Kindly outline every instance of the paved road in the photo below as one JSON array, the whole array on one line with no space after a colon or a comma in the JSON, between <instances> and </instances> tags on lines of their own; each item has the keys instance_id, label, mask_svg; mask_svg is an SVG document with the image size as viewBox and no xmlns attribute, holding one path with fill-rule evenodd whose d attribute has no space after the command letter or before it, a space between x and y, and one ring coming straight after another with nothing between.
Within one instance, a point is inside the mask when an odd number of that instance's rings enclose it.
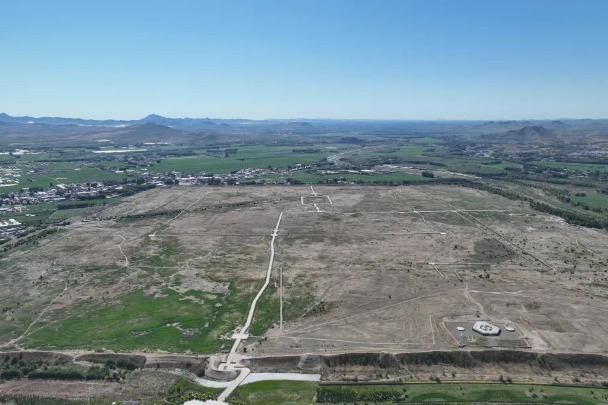
<instances>
[{"instance_id":1,"label":"paved road","mask_svg":"<svg viewBox=\"0 0 608 405\"><path fill-rule=\"evenodd\" d=\"M249 373L240 385L244 385L260 381L306 381L313 382L320 381L321 374L288 373L271 373L265 372L263 373ZM196 382L200 385L211 388L226 388L233 382L208 380L203 378L197 378Z\"/></svg>"},{"instance_id":2,"label":"paved road","mask_svg":"<svg viewBox=\"0 0 608 405\"><path fill-rule=\"evenodd\" d=\"M264 284L252 302L247 318L246 322L240 332L236 335L236 339L228 356L225 367L230 367L232 363L237 349L242 339L247 338L247 332L251 324L258 300L261 296L269 284L275 255L274 243L277 236L280 224L283 214L281 211L275 228L272 233L271 248L271 254L267 271L266 279Z\"/></svg>"},{"instance_id":3,"label":"paved road","mask_svg":"<svg viewBox=\"0 0 608 405\"><path fill-rule=\"evenodd\" d=\"M228 396L237 388L250 373L250 369L246 368L241 368L240 374L235 380L231 381L228 387L222 392L218 398L218 402L223 403Z\"/></svg>"},{"instance_id":4,"label":"paved road","mask_svg":"<svg viewBox=\"0 0 608 405\"><path fill-rule=\"evenodd\" d=\"M222 403L243 381L251 372L248 368L236 366L235 358L237 350L242 340L248 338L247 331L251 325L258 301L269 284L273 266L275 253L274 245L278 232L283 213L281 212L277 221L276 226L272 234L272 239L270 245L271 249L271 253L268 267L265 282L253 300L245 323L239 333L235 334L235 341L227 358L226 362L219 366L220 369L230 371L235 370L239 371L239 376L234 380L227 383L226 388L219 397L217 402L212 403ZM189 402L196 405L196 402Z\"/></svg>"}]
</instances>

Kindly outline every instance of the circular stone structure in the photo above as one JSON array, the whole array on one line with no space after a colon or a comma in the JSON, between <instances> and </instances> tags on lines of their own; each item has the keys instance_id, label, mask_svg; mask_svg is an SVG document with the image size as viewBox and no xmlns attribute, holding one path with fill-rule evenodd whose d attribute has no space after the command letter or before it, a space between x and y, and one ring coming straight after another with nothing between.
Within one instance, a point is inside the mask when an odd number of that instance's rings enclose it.
<instances>
[{"instance_id":1,"label":"circular stone structure","mask_svg":"<svg viewBox=\"0 0 608 405\"><path fill-rule=\"evenodd\" d=\"M485 336L497 336L500 334L501 330L500 328L486 321L477 321L473 326L473 330Z\"/></svg>"}]
</instances>

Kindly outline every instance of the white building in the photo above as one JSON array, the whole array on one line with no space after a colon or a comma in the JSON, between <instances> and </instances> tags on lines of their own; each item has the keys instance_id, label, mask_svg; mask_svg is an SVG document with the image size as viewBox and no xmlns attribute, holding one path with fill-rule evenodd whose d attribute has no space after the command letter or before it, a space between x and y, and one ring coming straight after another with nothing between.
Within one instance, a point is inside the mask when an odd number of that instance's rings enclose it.
<instances>
[{"instance_id":1,"label":"white building","mask_svg":"<svg viewBox=\"0 0 608 405\"><path fill-rule=\"evenodd\" d=\"M500 334L501 330L500 328L488 322L484 321L477 321L473 326L473 330L485 336L497 336Z\"/></svg>"}]
</instances>

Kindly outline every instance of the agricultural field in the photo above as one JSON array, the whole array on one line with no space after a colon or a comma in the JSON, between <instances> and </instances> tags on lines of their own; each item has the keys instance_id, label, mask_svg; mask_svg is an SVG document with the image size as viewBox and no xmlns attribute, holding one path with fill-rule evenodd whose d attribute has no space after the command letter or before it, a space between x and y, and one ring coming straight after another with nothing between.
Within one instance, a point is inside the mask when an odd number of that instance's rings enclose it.
<instances>
[{"instance_id":1,"label":"agricultural field","mask_svg":"<svg viewBox=\"0 0 608 405\"><path fill-rule=\"evenodd\" d=\"M578 191L572 196L572 200L586 204L591 208L597 208L608 209L608 194L600 193L594 190L585 189Z\"/></svg>"},{"instance_id":2,"label":"agricultural field","mask_svg":"<svg viewBox=\"0 0 608 405\"><path fill-rule=\"evenodd\" d=\"M23 212L13 213L0 213L0 220L14 219L26 226L34 226L46 223L59 222L79 216L86 216L98 209L114 204L117 200L114 198L106 198L102 199L90 199L85 203L91 205L87 207L80 207L81 201L70 201L59 203L51 203L31 204L27 206L27 210Z\"/></svg>"},{"instance_id":3,"label":"agricultural field","mask_svg":"<svg viewBox=\"0 0 608 405\"><path fill-rule=\"evenodd\" d=\"M99 164L78 162L50 162L22 159L12 162L7 162L0 164L0 177L4 178L4 183L0 188L0 192L4 193L8 193L21 190L25 188L30 188L49 189L61 184L110 181L119 182L132 177L123 173L116 173L112 170L103 170L97 167L94 167ZM26 156L39 156L37 155L23 155Z\"/></svg>"},{"instance_id":4,"label":"agricultural field","mask_svg":"<svg viewBox=\"0 0 608 405\"><path fill-rule=\"evenodd\" d=\"M250 384L240 387L234 396L252 405L259 404L299 404L322 403L336 404L369 403L380 404L438 402L461 403L483 403L491 401L493 403L570 404L589 405L605 403L608 399L608 390L599 388L580 388L543 385L505 384L496 383L486 384L474 384L450 383L446 384L426 383L395 385L320 386L313 383L291 382L275 382L270 381Z\"/></svg>"},{"instance_id":5,"label":"agricultural field","mask_svg":"<svg viewBox=\"0 0 608 405\"><path fill-rule=\"evenodd\" d=\"M398 172L383 174L382 173L370 175L364 174L317 174L302 172L277 175L269 175L261 176L260 180L271 182L285 183L289 181L297 181L310 184L322 184L340 181L345 182L370 183L395 183L423 181L425 178L418 174L412 174L405 172Z\"/></svg>"},{"instance_id":6,"label":"agricultural field","mask_svg":"<svg viewBox=\"0 0 608 405\"><path fill-rule=\"evenodd\" d=\"M228 156L214 156L207 150L204 155L181 157L171 157L151 167L149 172L168 172L172 171L188 173L199 172L216 173L228 173L248 168L286 168L300 164L304 165L316 163L329 156L343 150L345 146L323 145L313 145L304 147L292 146L248 146L235 148L236 153L228 153Z\"/></svg>"},{"instance_id":7,"label":"agricultural field","mask_svg":"<svg viewBox=\"0 0 608 405\"><path fill-rule=\"evenodd\" d=\"M276 255L269 286L258 303L250 333L241 350L255 356L354 351L401 351L499 347L602 353L608 349L604 328L607 275L606 232L566 224L563 220L531 210L526 204L472 189L451 186L427 185L394 187L346 186L173 187L140 193L100 212L98 222L74 221L57 234L5 253L1 258L0 289L0 341L5 345L48 350L85 349L168 351L178 353L215 353L231 347L230 335L243 323L250 303L265 279L272 230L283 212L275 247ZM503 327L511 324L517 330L503 339L464 340L448 328L453 322L467 325L477 320L487 320Z\"/></svg>"},{"instance_id":8,"label":"agricultural field","mask_svg":"<svg viewBox=\"0 0 608 405\"><path fill-rule=\"evenodd\" d=\"M578 171L583 172L599 170L600 171L604 171L608 168L606 164L589 163L559 162L552 162L538 161L540 162L535 162L535 164L556 169L568 169L572 171Z\"/></svg>"}]
</instances>

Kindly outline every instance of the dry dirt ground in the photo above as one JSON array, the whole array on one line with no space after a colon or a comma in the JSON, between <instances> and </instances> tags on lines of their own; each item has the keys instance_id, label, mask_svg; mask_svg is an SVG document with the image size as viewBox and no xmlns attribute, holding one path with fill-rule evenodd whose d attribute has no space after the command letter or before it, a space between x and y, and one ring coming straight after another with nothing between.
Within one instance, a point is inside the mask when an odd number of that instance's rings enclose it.
<instances>
[{"instance_id":1,"label":"dry dirt ground","mask_svg":"<svg viewBox=\"0 0 608 405\"><path fill-rule=\"evenodd\" d=\"M259 305L246 348L249 355L294 354L311 352L330 353L349 351L406 351L454 348L463 343L450 333L443 322L484 320L516 327L524 345L538 351L607 352L607 333L608 235L602 231L568 225L560 219L533 211L526 205L477 190L448 186L371 187L349 186L237 187L175 187L144 192L102 212L98 223L75 222L62 232L4 255L0 261L0 345L12 342L26 348L65 349L94 349L98 348L209 352L231 343L221 339L245 321L248 303L263 282L269 256L270 235L280 213L284 213L275 244L276 253L271 285ZM171 300L173 316L155 325L154 318L162 315L153 300ZM98 318L102 327L116 329L112 339L104 339L89 322ZM138 319L132 299L138 292L146 320ZM108 318L114 307L124 309L125 317ZM488 341L466 342L471 347L488 345ZM284 323L278 318L282 294Z\"/></svg>"},{"instance_id":2,"label":"dry dirt ground","mask_svg":"<svg viewBox=\"0 0 608 405\"><path fill-rule=\"evenodd\" d=\"M9 381L0 384L0 393L7 394L27 395L71 399L89 398L106 399L113 401L122 399L127 400L135 398L144 399L157 399L164 396L170 388L180 377L162 372L147 370L130 373L125 380L118 382L94 381L80 381L38 380L21 379Z\"/></svg>"}]
</instances>

